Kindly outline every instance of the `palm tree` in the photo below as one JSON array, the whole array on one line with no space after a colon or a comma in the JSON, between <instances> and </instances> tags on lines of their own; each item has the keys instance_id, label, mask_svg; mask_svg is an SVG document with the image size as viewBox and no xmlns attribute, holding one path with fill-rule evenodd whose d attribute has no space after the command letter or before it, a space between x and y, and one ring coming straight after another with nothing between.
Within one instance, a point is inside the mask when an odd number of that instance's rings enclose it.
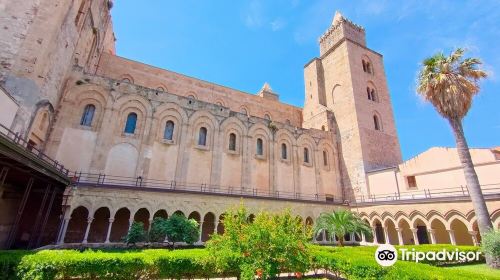
<instances>
[{"instance_id":1,"label":"palm tree","mask_svg":"<svg viewBox=\"0 0 500 280\"><path fill-rule=\"evenodd\" d=\"M461 162L471 199L477 219L481 237L492 228L492 224L473 164L464 133L462 125L462 120L470 109L474 95L478 94L480 88L478 83L483 78L487 78L487 73L478 68L482 62L477 58L463 58L464 50L459 48L446 57L443 53L438 53L431 57L424 60L417 81L417 92L433 105L441 116L445 118L449 123L454 133L459 158Z\"/></svg>"},{"instance_id":2,"label":"palm tree","mask_svg":"<svg viewBox=\"0 0 500 280\"><path fill-rule=\"evenodd\" d=\"M335 235L339 241L339 246L343 247L344 237L345 234L355 233L360 234L365 234L365 236L371 236L372 232L370 226L353 213L347 210L340 210L330 213L322 213L317 220L315 225L314 236L318 236L316 235L323 230L327 232L331 235L332 239Z\"/></svg>"}]
</instances>

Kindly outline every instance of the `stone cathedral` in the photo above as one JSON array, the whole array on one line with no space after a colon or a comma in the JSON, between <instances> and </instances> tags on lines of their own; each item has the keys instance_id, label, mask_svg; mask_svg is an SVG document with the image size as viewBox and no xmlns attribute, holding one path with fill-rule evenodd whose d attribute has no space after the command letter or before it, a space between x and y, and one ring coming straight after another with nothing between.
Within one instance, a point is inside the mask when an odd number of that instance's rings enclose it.
<instances>
[{"instance_id":1,"label":"stone cathedral","mask_svg":"<svg viewBox=\"0 0 500 280\"><path fill-rule=\"evenodd\" d=\"M364 28L350 21L338 12L319 40L319 55L304 65L305 105L301 108L280 102L279 95L266 82L258 93L248 93L120 57L115 54L115 40L110 12L114 3L107 0L23 0L0 4L0 117L2 141L0 163L0 248L32 248L44 245L95 244L119 242L133 221L142 221L147 229L154 217L181 213L198 221L201 228L200 244L209 239L211 234L223 231L223 210L242 201L255 213L261 209L276 210L290 208L307 223L312 224L321 212L347 208L357 211L373 228L375 235L371 241L363 236L347 236L349 242L402 244L435 243L477 244L479 240L472 206L466 194L465 181L454 149L434 148L406 162L402 158L381 54L367 47ZM495 226L500 224L499 182L500 148L471 150ZM443 187L453 188L453 195L440 195ZM324 236L317 236L317 242L336 242Z\"/></svg>"}]
</instances>

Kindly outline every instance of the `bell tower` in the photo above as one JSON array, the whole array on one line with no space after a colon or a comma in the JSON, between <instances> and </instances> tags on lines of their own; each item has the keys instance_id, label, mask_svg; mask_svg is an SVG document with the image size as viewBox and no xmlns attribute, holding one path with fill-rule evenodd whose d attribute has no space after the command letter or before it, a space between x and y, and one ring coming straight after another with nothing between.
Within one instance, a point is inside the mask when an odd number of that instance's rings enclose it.
<instances>
[{"instance_id":1,"label":"bell tower","mask_svg":"<svg viewBox=\"0 0 500 280\"><path fill-rule=\"evenodd\" d=\"M304 68L305 88L305 104L303 113L304 127L320 129L335 130L341 153L339 157L342 180L345 194L366 195L370 193L366 181L366 172L397 165L401 162L401 154L384 69L382 55L372 50L367 47L364 28L350 21L337 11L330 27L319 39L320 49L320 57L312 59Z\"/></svg>"}]
</instances>

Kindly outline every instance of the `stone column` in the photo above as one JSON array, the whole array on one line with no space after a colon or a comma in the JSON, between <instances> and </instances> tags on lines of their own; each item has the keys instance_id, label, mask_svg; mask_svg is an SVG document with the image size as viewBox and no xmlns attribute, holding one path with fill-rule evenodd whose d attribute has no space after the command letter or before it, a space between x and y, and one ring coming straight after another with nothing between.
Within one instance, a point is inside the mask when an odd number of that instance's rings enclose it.
<instances>
[{"instance_id":1,"label":"stone column","mask_svg":"<svg viewBox=\"0 0 500 280\"><path fill-rule=\"evenodd\" d=\"M114 220L113 218L109 218L109 222L106 238L105 243L110 243L110 235L112 227Z\"/></svg>"},{"instance_id":2,"label":"stone column","mask_svg":"<svg viewBox=\"0 0 500 280\"><path fill-rule=\"evenodd\" d=\"M199 233L200 231L198 242L196 243L200 244L202 243L203 227L203 221L201 221L199 227Z\"/></svg>"},{"instance_id":3,"label":"stone column","mask_svg":"<svg viewBox=\"0 0 500 280\"><path fill-rule=\"evenodd\" d=\"M93 217L89 217L87 221L87 225L83 241L81 242L84 244L88 243L87 242L89 232L92 222L94 218Z\"/></svg>"},{"instance_id":4,"label":"stone column","mask_svg":"<svg viewBox=\"0 0 500 280\"><path fill-rule=\"evenodd\" d=\"M419 245L418 235L417 233L418 229L416 228L412 228L411 230L413 234L414 243L415 245Z\"/></svg>"},{"instance_id":5,"label":"stone column","mask_svg":"<svg viewBox=\"0 0 500 280\"><path fill-rule=\"evenodd\" d=\"M398 236L398 241L399 245L404 245L403 233L403 229L401 228L396 228L396 229Z\"/></svg>"},{"instance_id":6,"label":"stone column","mask_svg":"<svg viewBox=\"0 0 500 280\"><path fill-rule=\"evenodd\" d=\"M479 246L479 243L477 237L477 231L469 231L469 233L471 236L473 243L474 246Z\"/></svg>"},{"instance_id":7,"label":"stone column","mask_svg":"<svg viewBox=\"0 0 500 280\"><path fill-rule=\"evenodd\" d=\"M148 229L148 233L150 231L152 227L153 219L151 219L149 220Z\"/></svg>"},{"instance_id":8,"label":"stone column","mask_svg":"<svg viewBox=\"0 0 500 280\"><path fill-rule=\"evenodd\" d=\"M66 218L65 217L62 231L59 241L58 239L58 244L64 244L64 241L67 229L69 224L70 218Z\"/></svg>"},{"instance_id":9,"label":"stone column","mask_svg":"<svg viewBox=\"0 0 500 280\"><path fill-rule=\"evenodd\" d=\"M134 218L130 218L132 219L129 219L129 225L128 230L129 232L134 221Z\"/></svg>"},{"instance_id":10,"label":"stone column","mask_svg":"<svg viewBox=\"0 0 500 280\"><path fill-rule=\"evenodd\" d=\"M449 234L451 244L454 245L456 245L455 235L454 234L454 230L450 230L452 229L448 230L447 230Z\"/></svg>"},{"instance_id":11,"label":"stone column","mask_svg":"<svg viewBox=\"0 0 500 280\"><path fill-rule=\"evenodd\" d=\"M354 233L350 233L350 240L351 244L354 244L356 242L355 238L355 234Z\"/></svg>"},{"instance_id":12,"label":"stone column","mask_svg":"<svg viewBox=\"0 0 500 280\"><path fill-rule=\"evenodd\" d=\"M361 244L366 244L366 237L364 233L362 233L361 236Z\"/></svg>"},{"instance_id":13,"label":"stone column","mask_svg":"<svg viewBox=\"0 0 500 280\"><path fill-rule=\"evenodd\" d=\"M326 241L326 232L324 229L322 232L322 242L325 243Z\"/></svg>"},{"instance_id":14,"label":"stone column","mask_svg":"<svg viewBox=\"0 0 500 280\"><path fill-rule=\"evenodd\" d=\"M219 219L216 219L214 228L214 232L212 233L217 234L217 230L219 222Z\"/></svg>"},{"instance_id":15,"label":"stone column","mask_svg":"<svg viewBox=\"0 0 500 280\"><path fill-rule=\"evenodd\" d=\"M435 229L430 229L428 230L431 241L431 244L436 244Z\"/></svg>"},{"instance_id":16,"label":"stone column","mask_svg":"<svg viewBox=\"0 0 500 280\"><path fill-rule=\"evenodd\" d=\"M376 230L372 228L373 238L373 244L379 244L376 232Z\"/></svg>"},{"instance_id":17,"label":"stone column","mask_svg":"<svg viewBox=\"0 0 500 280\"><path fill-rule=\"evenodd\" d=\"M383 227L384 234L385 244L390 244L389 236L387 227Z\"/></svg>"}]
</instances>

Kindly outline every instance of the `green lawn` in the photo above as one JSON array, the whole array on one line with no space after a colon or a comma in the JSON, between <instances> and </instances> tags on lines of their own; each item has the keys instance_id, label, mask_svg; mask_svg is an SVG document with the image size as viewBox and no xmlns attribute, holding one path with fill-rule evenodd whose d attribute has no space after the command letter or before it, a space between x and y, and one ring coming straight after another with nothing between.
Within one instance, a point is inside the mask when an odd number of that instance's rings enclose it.
<instances>
[{"instance_id":1,"label":"green lawn","mask_svg":"<svg viewBox=\"0 0 500 280\"><path fill-rule=\"evenodd\" d=\"M472 265L468 265L454 266L444 268L456 271L463 271L472 272L478 275L478 278L481 277L489 279L500 279L500 270L496 270L489 267L485 264L470 264Z\"/></svg>"}]
</instances>

